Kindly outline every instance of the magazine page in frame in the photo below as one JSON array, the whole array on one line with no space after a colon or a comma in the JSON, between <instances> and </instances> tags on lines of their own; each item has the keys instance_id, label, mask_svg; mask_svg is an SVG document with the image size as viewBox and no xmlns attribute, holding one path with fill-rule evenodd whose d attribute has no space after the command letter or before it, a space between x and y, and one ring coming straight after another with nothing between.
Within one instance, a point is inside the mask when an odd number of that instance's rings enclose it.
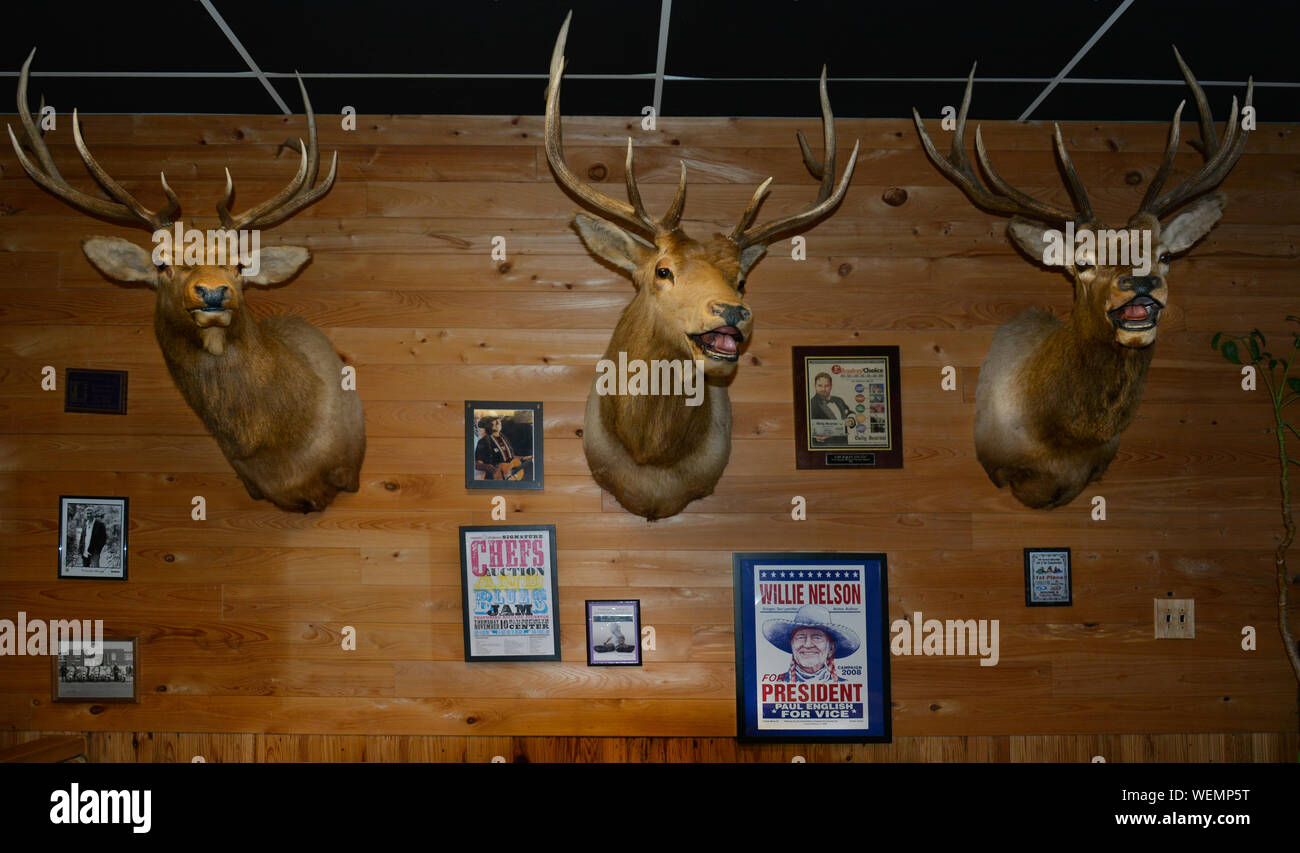
<instances>
[{"instance_id":1,"label":"magazine page in frame","mask_svg":"<svg viewBox=\"0 0 1300 853\"><path fill-rule=\"evenodd\" d=\"M899 349L895 346L863 347L792 347L796 415L795 419L797 469L851 468L901 468L903 463L901 423Z\"/></svg>"},{"instance_id":2,"label":"magazine page in frame","mask_svg":"<svg viewBox=\"0 0 1300 853\"><path fill-rule=\"evenodd\" d=\"M466 401L465 406L466 430L465 484L467 489L516 490L541 490L544 484L542 419L542 402Z\"/></svg>"},{"instance_id":3,"label":"magazine page in frame","mask_svg":"<svg viewBox=\"0 0 1300 853\"><path fill-rule=\"evenodd\" d=\"M885 554L734 554L735 582L738 738L744 739L886 742L891 738L886 570Z\"/></svg>"},{"instance_id":4,"label":"magazine page in frame","mask_svg":"<svg viewBox=\"0 0 1300 853\"><path fill-rule=\"evenodd\" d=\"M521 661L560 660L559 616L557 595L555 525L499 526L463 526L459 528L465 661Z\"/></svg>"}]
</instances>

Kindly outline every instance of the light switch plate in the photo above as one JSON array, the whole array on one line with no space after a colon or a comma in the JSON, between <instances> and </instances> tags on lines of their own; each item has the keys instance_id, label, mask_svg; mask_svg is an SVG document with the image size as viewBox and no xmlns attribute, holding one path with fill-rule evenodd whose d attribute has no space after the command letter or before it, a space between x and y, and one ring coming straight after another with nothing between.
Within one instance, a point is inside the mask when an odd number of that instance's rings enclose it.
<instances>
[{"instance_id":1,"label":"light switch plate","mask_svg":"<svg viewBox=\"0 0 1300 853\"><path fill-rule=\"evenodd\" d=\"M1155 639L1195 639L1195 603L1193 599L1162 599L1158 598L1154 600Z\"/></svg>"}]
</instances>

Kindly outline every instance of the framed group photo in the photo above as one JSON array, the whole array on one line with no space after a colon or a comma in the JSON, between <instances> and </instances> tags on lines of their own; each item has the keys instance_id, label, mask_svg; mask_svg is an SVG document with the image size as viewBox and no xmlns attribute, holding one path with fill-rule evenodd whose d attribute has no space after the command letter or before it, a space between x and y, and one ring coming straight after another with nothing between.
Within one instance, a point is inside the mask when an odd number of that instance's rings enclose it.
<instances>
[{"instance_id":1,"label":"framed group photo","mask_svg":"<svg viewBox=\"0 0 1300 853\"><path fill-rule=\"evenodd\" d=\"M886 558L885 554L821 553L734 554L735 623L738 738L743 741L768 740L790 741L889 742L891 737Z\"/></svg>"},{"instance_id":2,"label":"framed group photo","mask_svg":"<svg viewBox=\"0 0 1300 853\"><path fill-rule=\"evenodd\" d=\"M792 348L795 403L796 463L798 469L863 468L899 468L903 466L899 349L895 346L817 346Z\"/></svg>"},{"instance_id":3,"label":"framed group photo","mask_svg":"<svg viewBox=\"0 0 1300 853\"><path fill-rule=\"evenodd\" d=\"M544 488L542 402L467 401L465 405L466 445L465 477L467 489L518 490L539 490Z\"/></svg>"},{"instance_id":4,"label":"framed group photo","mask_svg":"<svg viewBox=\"0 0 1300 853\"><path fill-rule=\"evenodd\" d=\"M83 640L72 642L56 650L52 657L52 702L96 702L139 703L138 660L138 637L127 637L105 637L99 644Z\"/></svg>"},{"instance_id":5,"label":"framed group photo","mask_svg":"<svg viewBox=\"0 0 1300 853\"><path fill-rule=\"evenodd\" d=\"M530 661L561 660L555 532L554 525L464 526L459 527L465 661Z\"/></svg>"},{"instance_id":6,"label":"framed group photo","mask_svg":"<svg viewBox=\"0 0 1300 853\"><path fill-rule=\"evenodd\" d=\"M58 564L58 578L113 580L127 580L128 497L94 497L60 496L60 509Z\"/></svg>"}]
</instances>

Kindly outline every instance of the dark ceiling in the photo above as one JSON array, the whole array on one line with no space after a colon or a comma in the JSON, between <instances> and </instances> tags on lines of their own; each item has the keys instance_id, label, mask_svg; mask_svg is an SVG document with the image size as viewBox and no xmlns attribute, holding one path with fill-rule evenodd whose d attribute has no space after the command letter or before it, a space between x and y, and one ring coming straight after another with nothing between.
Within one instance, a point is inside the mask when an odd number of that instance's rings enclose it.
<instances>
[{"instance_id":1,"label":"dark ceiling","mask_svg":"<svg viewBox=\"0 0 1300 853\"><path fill-rule=\"evenodd\" d=\"M643 106L654 104L661 35L666 34L666 55L660 83L660 115L816 116L816 75L828 63L834 112L845 117L905 117L914 104L929 116L958 101L971 62L980 61L972 117L1003 119L1032 119L1165 121L1185 94L1169 45L1176 44L1204 85L1217 118L1224 120L1232 94L1242 95L1247 74L1257 81L1255 102L1261 122L1300 122L1300 75L1292 7L1285 3L1128 0L930 3L817 0L627 0L507 0L326 2L218 0L173 0L169 2L19 3L7 9L0 39L11 85L26 54L37 45L30 99L89 113L273 113L301 108L291 72L303 71L317 111L334 113L351 104L361 114L539 114L551 47L566 10L573 9L563 107L567 115L641 116Z\"/></svg>"}]
</instances>

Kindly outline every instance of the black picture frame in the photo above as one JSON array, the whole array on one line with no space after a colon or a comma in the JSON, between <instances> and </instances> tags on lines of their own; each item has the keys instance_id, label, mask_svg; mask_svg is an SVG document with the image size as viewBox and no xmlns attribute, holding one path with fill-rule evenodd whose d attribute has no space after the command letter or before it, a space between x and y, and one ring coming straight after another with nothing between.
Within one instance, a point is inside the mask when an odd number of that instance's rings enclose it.
<instances>
[{"instance_id":1,"label":"black picture frame","mask_svg":"<svg viewBox=\"0 0 1300 853\"><path fill-rule=\"evenodd\" d=\"M885 553L784 553L738 553L733 555L737 721L737 738L742 741L886 743L892 741L887 565ZM802 679L796 669L797 656L790 642L802 628L820 630L822 655L828 655L833 641L835 652L821 667L830 670L829 677Z\"/></svg>"},{"instance_id":2,"label":"black picture frame","mask_svg":"<svg viewBox=\"0 0 1300 853\"><path fill-rule=\"evenodd\" d=\"M1025 606L1072 606L1072 564L1070 548L1033 548L1025 547L1024 553ZM1064 599L1060 598L1062 587L1064 591Z\"/></svg>"},{"instance_id":3,"label":"black picture frame","mask_svg":"<svg viewBox=\"0 0 1300 853\"><path fill-rule=\"evenodd\" d=\"M464 656L466 662L495 661L557 661L561 659L560 623L556 563L555 525L474 525L459 527ZM537 619L542 612L546 619Z\"/></svg>"},{"instance_id":4,"label":"black picture frame","mask_svg":"<svg viewBox=\"0 0 1300 853\"><path fill-rule=\"evenodd\" d=\"M639 600L586 600L586 649L588 666L639 666L643 664L641 640L641 617ZM621 627L625 624L631 624L625 633ZM616 643L619 636L626 641L622 644Z\"/></svg>"},{"instance_id":5,"label":"black picture frame","mask_svg":"<svg viewBox=\"0 0 1300 853\"><path fill-rule=\"evenodd\" d=\"M466 447L465 452L465 485L467 489L492 490L544 490L544 430L543 407L542 402L473 400L465 402ZM493 451L478 423L494 414L499 415L497 419L501 424L500 433L515 460L521 462L512 474L521 479L488 479L476 466L480 454L492 456ZM512 464L503 460L498 466Z\"/></svg>"},{"instance_id":6,"label":"black picture frame","mask_svg":"<svg viewBox=\"0 0 1300 853\"><path fill-rule=\"evenodd\" d=\"M901 403L901 375L899 346L808 346L792 348L792 367L794 391L796 468L817 470L903 467L903 441ZM819 384L824 376L829 380L824 398ZM825 411L813 412L814 399L817 403Z\"/></svg>"},{"instance_id":7,"label":"black picture frame","mask_svg":"<svg viewBox=\"0 0 1300 853\"><path fill-rule=\"evenodd\" d=\"M51 654L51 701L58 703L115 703L138 704L140 679L139 668L139 635L107 635L102 638L105 647L101 664L92 667L85 665L85 640L81 648L54 649ZM114 668L125 669L124 678L118 678Z\"/></svg>"},{"instance_id":8,"label":"black picture frame","mask_svg":"<svg viewBox=\"0 0 1300 853\"><path fill-rule=\"evenodd\" d=\"M126 581L128 575L129 498L113 496L81 496L61 495L59 505L58 547L56 556L57 576L61 579Z\"/></svg>"},{"instance_id":9,"label":"black picture frame","mask_svg":"<svg viewBox=\"0 0 1300 853\"><path fill-rule=\"evenodd\" d=\"M124 370L112 370L81 368L66 368L64 377L65 403L64 411L68 413L86 413L123 415L127 413L128 372Z\"/></svg>"}]
</instances>

